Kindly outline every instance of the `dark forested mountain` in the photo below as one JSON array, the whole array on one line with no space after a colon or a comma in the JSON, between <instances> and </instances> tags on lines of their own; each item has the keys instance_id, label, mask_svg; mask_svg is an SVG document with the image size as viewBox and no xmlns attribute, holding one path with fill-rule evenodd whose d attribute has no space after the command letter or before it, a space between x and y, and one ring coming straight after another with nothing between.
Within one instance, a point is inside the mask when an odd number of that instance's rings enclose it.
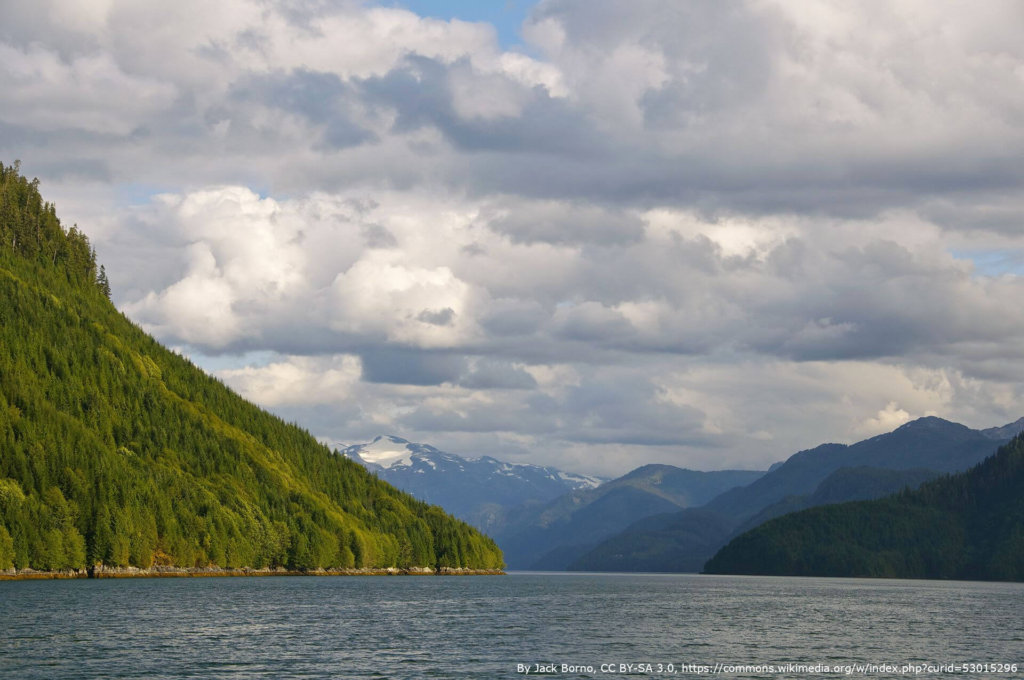
<instances>
[{"instance_id":1,"label":"dark forested mountain","mask_svg":"<svg viewBox=\"0 0 1024 680\"><path fill-rule=\"evenodd\" d=\"M914 491L906 491L883 499L819 507L777 518L733 539L707 564L706 571L712 573L1008 580L1024 580L1024 436L1018 436L995 454L967 472L935 479Z\"/></svg>"},{"instance_id":2,"label":"dark forested mountain","mask_svg":"<svg viewBox=\"0 0 1024 680\"><path fill-rule=\"evenodd\" d=\"M0 569L78 569L92 565L149 567L153 565L243 567L282 566L295 569L409 566L495 568L503 564L497 545L471 527L371 476L360 465L334 454L308 434L247 402L180 356L165 349L122 316L108 300L110 281L96 263L87 238L75 228L64 230L52 206L41 199L36 182L21 177L18 167L0 166Z\"/></svg>"},{"instance_id":3,"label":"dark forested mountain","mask_svg":"<svg viewBox=\"0 0 1024 680\"><path fill-rule=\"evenodd\" d=\"M509 512L504 524L496 528L492 534L501 547L510 568L553 570L562 570L603 540L624 529L637 520L648 516L701 505L726 490L749 483L765 473L761 471L732 470L705 472L688 470L666 465L646 465L594 489L579 489L547 503L527 505Z\"/></svg>"},{"instance_id":4,"label":"dark forested mountain","mask_svg":"<svg viewBox=\"0 0 1024 680\"><path fill-rule=\"evenodd\" d=\"M936 417L925 417L906 424L894 431L851 445L827 444L795 454L752 483L727 491L700 508L646 518L605 542L570 565L571 570L700 571L706 561L734 535L774 516L821 502L828 503L883 496L907 485L914 486L935 473L962 471L982 460L1024 426L1021 421L999 428L978 431ZM866 472L866 468L890 472Z\"/></svg>"},{"instance_id":5,"label":"dark forested mountain","mask_svg":"<svg viewBox=\"0 0 1024 680\"><path fill-rule=\"evenodd\" d=\"M378 477L428 503L439 505L452 514L485 531L492 532L502 525L509 509L525 504L543 503L573 490L594 488L606 480L599 478L569 473L550 467L503 462L488 456L466 458L438 450L433 446L411 442L395 436L378 436L372 442L344 447L339 451L342 455L361 463Z\"/></svg>"}]
</instances>

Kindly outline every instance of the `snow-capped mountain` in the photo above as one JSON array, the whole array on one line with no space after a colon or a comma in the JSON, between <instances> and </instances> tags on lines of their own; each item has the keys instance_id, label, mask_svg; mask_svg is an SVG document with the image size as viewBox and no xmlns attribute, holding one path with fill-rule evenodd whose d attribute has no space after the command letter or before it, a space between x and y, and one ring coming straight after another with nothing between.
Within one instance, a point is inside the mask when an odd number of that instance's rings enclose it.
<instances>
[{"instance_id":1,"label":"snow-capped mountain","mask_svg":"<svg viewBox=\"0 0 1024 680\"><path fill-rule=\"evenodd\" d=\"M596 487L606 480L600 478L570 473L553 468L524 464L511 464L486 456L467 458L444 452L432 446L411 442L395 436L378 436L368 443L339 447L340 454L360 463L384 480L426 502L439 505L452 514L485 530L500 522L508 508L532 502L546 502L570 491Z\"/></svg>"}]
</instances>

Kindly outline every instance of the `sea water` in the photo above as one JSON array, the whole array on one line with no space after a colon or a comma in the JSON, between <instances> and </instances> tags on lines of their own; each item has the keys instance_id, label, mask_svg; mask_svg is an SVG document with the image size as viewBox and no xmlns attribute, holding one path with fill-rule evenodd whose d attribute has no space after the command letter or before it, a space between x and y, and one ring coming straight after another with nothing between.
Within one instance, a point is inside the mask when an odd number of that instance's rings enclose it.
<instances>
[{"instance_id":1,"label":"sea water","mask_svg":"<svg viewBox=\"0 0 1024 680\"><path fill-rule=\"evenodd\" d=\"M321 577L200 578L0 582L0 679L51 680L86 678L245 678L510 678L514 677L611 678L623 676L665 678L967 677L1024 678L1024 584L963 582L674 575L513 573L507 576Z\"/></svg>"}]
</instances>

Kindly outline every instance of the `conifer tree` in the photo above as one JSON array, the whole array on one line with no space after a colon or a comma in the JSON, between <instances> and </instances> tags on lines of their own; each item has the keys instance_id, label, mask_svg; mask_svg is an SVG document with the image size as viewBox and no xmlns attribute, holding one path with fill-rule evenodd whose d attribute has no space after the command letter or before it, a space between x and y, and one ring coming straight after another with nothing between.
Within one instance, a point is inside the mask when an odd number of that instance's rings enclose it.
<instances>
[{"instance_id":1,"label":"conifer tree","mask_svg":"<svg viewBox=\"0 0 1024 680\"><path fill-rule=\"evenodd\" d=\"M109 281L103 265L100 265L99 272L97 276L97 285L105 297L109 300L111 297L111 289Z\"/></svg>"}]
</instances>

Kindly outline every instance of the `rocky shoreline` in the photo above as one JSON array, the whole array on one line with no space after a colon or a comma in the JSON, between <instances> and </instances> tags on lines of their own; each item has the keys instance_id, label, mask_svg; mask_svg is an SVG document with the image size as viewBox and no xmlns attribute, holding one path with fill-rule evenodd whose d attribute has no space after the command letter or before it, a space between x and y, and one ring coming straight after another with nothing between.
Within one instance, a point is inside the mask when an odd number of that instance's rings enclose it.
<instances>
[{"instance_id":1,"label":"rocky shoreline","mask_svg":"<svg viewBox=\"0 0 1024 680\"><path fill-rule=\"evenodd\" d=\"M97 565L89 569L50 571L39 571L31 569L17 570L0 570L0 580L38 580L104 578L250 577L263 576L345 576L466 575L504 575L505 571L497 570L443 567L437 568L432 567L336 569L292 570L281 567L273 568L246 568L194 567L156 566L146 569L135 567L111 567Z\"/></svg>"}]
</instances>

